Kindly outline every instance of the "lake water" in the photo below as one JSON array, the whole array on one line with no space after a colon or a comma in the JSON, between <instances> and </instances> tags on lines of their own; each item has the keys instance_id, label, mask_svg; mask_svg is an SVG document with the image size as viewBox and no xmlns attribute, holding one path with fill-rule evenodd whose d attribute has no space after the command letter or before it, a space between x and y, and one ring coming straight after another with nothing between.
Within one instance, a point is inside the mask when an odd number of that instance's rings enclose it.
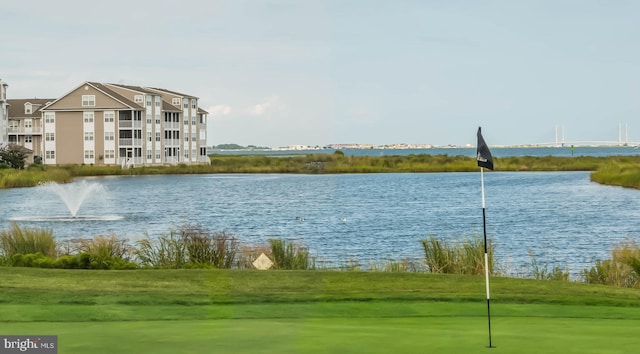
<instances>
[{"instance_id":1,"label":"lake water","mask_svg":"<svg viewBox=\"0 0 640 354\"><path fill-rule=\"evenodd\" d=\"M482 235L481 183L479 173L428 173L317 175L182 175L88 178L73 183L93 182L102 184L104 192L92 195L80 208L77 219L68 218L69 213L58 197L41 187L0 190L1 213L0 228L8 228L13 220L24 226L51 228L58 239L114 234L134 241L147 235L156 237L186 224L198 224L212 231L228 231L235 234L244 244L259 245L274 237L301 241L318 261L338 267L349 259L367 266L370 261L383 262L388 259L419 259L422 254L420 240L431 235L455 241ZM496 248L496 258L512 274L526 274L533 253L539 263L569 268L575 276L599 258L608 258L612 247L628 239L640 241L640 191L590 183L588 172L489 172L485 175L487 231Z\"/></svg>"}]
</instances>

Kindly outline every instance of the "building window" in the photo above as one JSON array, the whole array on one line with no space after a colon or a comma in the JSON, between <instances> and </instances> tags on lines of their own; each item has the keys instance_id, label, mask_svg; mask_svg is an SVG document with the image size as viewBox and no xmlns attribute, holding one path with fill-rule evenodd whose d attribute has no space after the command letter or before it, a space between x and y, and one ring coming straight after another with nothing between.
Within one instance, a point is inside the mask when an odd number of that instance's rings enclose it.
<instances>
[{"instance_id":1,"label":"building window","mask_svg":"<svg viewBox=\"0 0 640 354\"><path fill-rule=\"evenodd\" d=\"M107 123L114 122L115 118L115 113L113 112L104 112L104 122Z\"/></svg>"},{"instance_id":2,"label":"building window","mask_svg":"<svg viewBox=\"0 0 640 354\"><path fill-rule=\"evenodd\" d=\"M147 160L151 160L152 158L152 150L147 150L146 155Z\"/></svg>"},{"instance_id":3,"label":"building window","mask_svg":"<svg viewBox=\"0 0 640 354\"><path fill-rule=\"evenodd\" d=\"M184 137L184 141L187 142L189 141L189 138L188 133L185 132Z\"/></svg>"},{"instance_id":4,"label":"building window","mask_svg":"<svg viewBox=\"0 0 640 354\"><path fill-rule=\"evenodd\" d=\"M45 141L55 141L55 133L45 133Z\"/></svg>"},{"instance_id":5,"label":"building window","mask_svg":"<svg viewBox=\"0 0 640 354\"><path fill-rule=\"evenodd\" d=\"M192 125L196 125L196 118L197 117L193 116L191 118L191 123Z\"/></svg>"},{"instance_id":6,"label":"building window","mask_svg":"<svg viewBox=\"0 0 640 354\"><path fill-rule=\"evenodd\" d=\"M155 124L159 125L161 121L160 114L161 113L156 113L155 118Z\"/></svg>"},{"instance_id":7,"label":"building window","mask_svg":"<svg viewBox=\"0 0 640 354\"><path fill-rule=\"evenodd\" d=\"M189 104L188 100L184 100L183 103L183 107L184 109L188 109L189 108Z\"/></svg>"},{"instance_id":8,"label":"building window","mask_svg":"<svg viewBox=\"0 0 640 354\"><path fill-rule=\"evenodd\" d=\"M172 104L176 106L179 106L181 103L181 99L179 98L172 98Z\"/></svg>"},{"instance_id":9,"label":"building window","mask_svg":"<svg viewBox=\"0 0 640 354\"><path fill-rule=\"evenodd\" d=\"M188 119L189 118L185 116L184 120L183 121L184 125L188 125L189 124Z\"/></svg>"},{"instance_id":10,"label":"building window","mask_svg":"<svg viewBox=\"0 0 640 354\"><path fill-rule=\"evenodd\" d=\"M95 105L95 95L82 95L82 107L94 107Z\"/></svg>"},{"instance_id":11,"label":"building window","mask_svg":"<svg viewBox=\"0 0 640 354\"><path fill-rule=\"evenodd\" d=\"M25 114L32 114L32 105L30 104L25 104Z\"/></svg>"},{"instance_id":12,"label":"building window","mask_svg":"<svg viewBox=\"0 0 640 354\"><path fill-rule=\"evenodd\" d=\"M94 113L92 112L84 112L83 116L84 118L84 123L93 123L94 121Z\"/></svg>"},{"instance_id":13,"label":"building window","mask_svg":"<svg viewBox=\"0 0 640 354\"><path fill-rule=\"evenodd\" d=\"M160 142L161 140L161 134L160 132L156 132L155 138L156 142Z\"/></svg>"},{"instance_id":14,"label":"building window","mask_svg":"<svg viewBox=\"0 0 640 354\"><path fill-rule=\"evenodd\" d=\"M93 159L94 157L94 150L84 150L84 158L87 159Z\"/></svg>"},{"instance_id":15,"label":"building window","mask_svg":"<svg viewBox=\"0 0 640 354\"><path fill-rule=\"evenodd\" d=\"M160 107L161 98L158 96L156 96L155 99L155 105L156 107Z\"/></svg>"},{"instance_id":16,"label":"building window","mask_svg":"<svg viewBox=\"0 0 640 354\"><path fill-rule=\"evenodd\" d=\"M192 132L191 136L192 134L192 141L195 142L196 140L196 133L194 132Z\"/></svg>"},{"instance_id":17,"label":"building window","mask_svg":"<svg viewBox=\"0 0 640 354\"><path fill-rule=\"evenodd\" d=\"M192 99L191 101L192 107L192 109L196 109L196 104L197 106L196 101L196 99Z\"/></svg>"},{"instance_id":18,"label":"building window","mask_svg":"<svg viewBox=\"0 0 640 354\"><path fill-rule=\"evenodd\" d=\"M148 131L149 132L146 132L147 137L147 141L150 142L152 142L152 133Z\"/></svg>"},{"instance_id":19,"label":"building window","mask_svg":"<svg viewBox=\"0 0 640 354\"><path fill-rule=\"evenodd\" d=\"M155 158L156 160L160 160L161 158L161 151L159 150L155 150Z\"/></svg>"},{"instance_id":20,"label":"building window","mask_svg":"<svg viewBox=\"0 0 640 354\"><path fill-rule=\"evenodd\" d=\"M151 124L152 122L152 116L150 112L147 112L146 115L146 122L147 124Z\"/></svg>"},{"instance_id":21,"label":"building window","mask_svg":"<svg viewBox=\"0 0 640 354\"><path fill-rule=\"evenodd\" d=\"M115 157L115 151L113 150L105 150L105 159L114 159Z\"/></svg>"},{"instance_id":22,"label":"building window","mask_svg":"<svg viewBox=\"0 0 640 354\"><path fill-rule=\"evenodd\" d=\"M190 158L189 157L189 150L185 150L184 153L185 160L186 159Z\"/></svg>"},{"instance_id":23,"label":"building window","mask_svg":"<svg viewBox=\"0 0 640 354\"><path fill-rule=\"evenodd\" d=\"M32 143L33 141L32 136L30 135L26 135L24 138L24 142L27 143Z\"/></svg>"},{"instance_id":24,"label":"building window","mask_svg":"<svg viewBox=\"0 0 640 354\"><path fill-rule=\"evenodd\" d=\"M114 132L105 132L105 141L113 141L114 139Z\"/></svg>"},{"instance_id":25,"label":"building window","mask_svg":"<svg viewBox=\"0 0 640 354\"><path fill-rule=\"evenodd\" d=\"M93 132L85 132L84 135L84 140L87 141L93 141L94 139L94 137Z\"/></svg>"},{"instance_id":26,"label":"building window","mask_svg":"<svg viewBox=\"0 0 640 354\"><path fill-rule=\"evenodd\" d=\"M26 119L24 122L24 127L27 128L32 128L32 120L30 119Z\"/></svg>"},{"instance_id":27,"label":"building window","mask_svg":"<svg viewBox=\"0 0 640 354\"><path fill-rule=\"evenodd\" d=\"M135 95L134 98L134 102L137 103L143 103L143 96L141 95Z\"/></svg>"},{"instance_id":28,"label":"building window","mask_svg":"<svg viewBox=\"0 0 640 354\"><path fill-rule=\"evenodd\" d=\"M46 152L45 150L45 158L48 159L55 159L55 151L51 150L47 150Z\"/></svg>"},{"instance_id":29,"label":"building window","mask_svg":"<svg viewBox=\"0 0 640 354\"><path fill-rule=\"evenodd\" d=\"M55 122L55 114L53 113L45 113L45 123L49 123L54 124Z\"/></svg>"}]
</instances>

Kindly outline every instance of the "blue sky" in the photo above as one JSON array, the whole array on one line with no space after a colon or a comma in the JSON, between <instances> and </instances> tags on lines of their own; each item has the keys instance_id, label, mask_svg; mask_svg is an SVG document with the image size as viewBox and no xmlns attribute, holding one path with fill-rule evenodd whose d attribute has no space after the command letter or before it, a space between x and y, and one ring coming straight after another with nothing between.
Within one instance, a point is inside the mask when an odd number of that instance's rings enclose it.
<instances>
[{"instance_id":1,"label":"blue sky","mask_svg":"<svg viewBox=\"0 0 640 354\"><path fill-rule=\"evenodd\" d=\"M0 59L0 78L9 84L8 98L59 97L87 80L169 88L198 96L202 107L212 113L208 125L209 144L234 143L276 147L295 144L322 145L333 143L389 143L474 144L478 125L489 145L554 142L556 125L564 126L567 141L618 140L618 123L629 124L629 140L640 140L640 1L546 0L348 1L281 0L223 1L113 1L93 2L66 0L46 2L25 0L3 3L0 18L4 31Z\"/></svg>"}]
</instances>

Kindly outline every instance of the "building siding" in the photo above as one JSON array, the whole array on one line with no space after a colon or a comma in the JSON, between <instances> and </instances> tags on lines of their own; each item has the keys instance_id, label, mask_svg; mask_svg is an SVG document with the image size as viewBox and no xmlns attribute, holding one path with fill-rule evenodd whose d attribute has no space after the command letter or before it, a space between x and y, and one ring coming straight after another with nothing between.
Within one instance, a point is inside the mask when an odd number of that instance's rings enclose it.
<instances>
[{"instance_id":1,"label":"building siding","mask_svg":"<svg viewBox=\"0 0 640 354\"><path fill-rule=\"evenodd\" d=\"M159 90L133 86L122 87L118 85L87 82L44 108L44 114L56 114L55 124L46 124L44 131L49 133L53 128L56 133L55 144L46 141L44 150L50 150L53 145L55 149L55 159L45 159L45 163L66 164L89 163L99 165L111 165L118 164L123 166L152 165L171 163L208 163L208 159L202 158L199 154L207 149L198 135L201 121L200 112L197 107L197 98ZM95 106L83 107L83 95L94 95ZM89 124L83 121L83 112L93 112L93 122ZM180 98L180 103L189 102L188 107L173 105L174 98ZM104 121L106 111L114 116L114 123ZM85 151L93 150L93 158L85 158ZM93 133L93 140L85 141L85 134ZM136 96L142 96L142 102L135 103ZM131 116L131 120L120 120L127 116ZM151 100L151 105L146 105L147 99ZM191 118L196 116L195 125ZM152 121L147 121L148 116Z\"/></svg>"}]
</instances>

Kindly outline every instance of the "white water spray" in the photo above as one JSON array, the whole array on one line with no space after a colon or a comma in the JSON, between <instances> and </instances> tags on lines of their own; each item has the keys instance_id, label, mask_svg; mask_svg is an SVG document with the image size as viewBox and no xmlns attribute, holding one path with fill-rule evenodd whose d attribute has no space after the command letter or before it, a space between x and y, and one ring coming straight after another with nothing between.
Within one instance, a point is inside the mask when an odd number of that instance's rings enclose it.
<instances>
[{"instance_id":1,"label":"white water spray","mask_svg":"<svg viewBox=\"0 0 640 354\"><path fill-rule=\"evenodd\" d=\"M68 209L72 217L76 218L79 210L83 203L88 198L92 197L105 192L101 184L94 182L89 182L82 180L83 181L66 184L60 184L53 182L49 182L42 185L42 188L55 194L62 200Z\"/></svg>"}]
</instances>

